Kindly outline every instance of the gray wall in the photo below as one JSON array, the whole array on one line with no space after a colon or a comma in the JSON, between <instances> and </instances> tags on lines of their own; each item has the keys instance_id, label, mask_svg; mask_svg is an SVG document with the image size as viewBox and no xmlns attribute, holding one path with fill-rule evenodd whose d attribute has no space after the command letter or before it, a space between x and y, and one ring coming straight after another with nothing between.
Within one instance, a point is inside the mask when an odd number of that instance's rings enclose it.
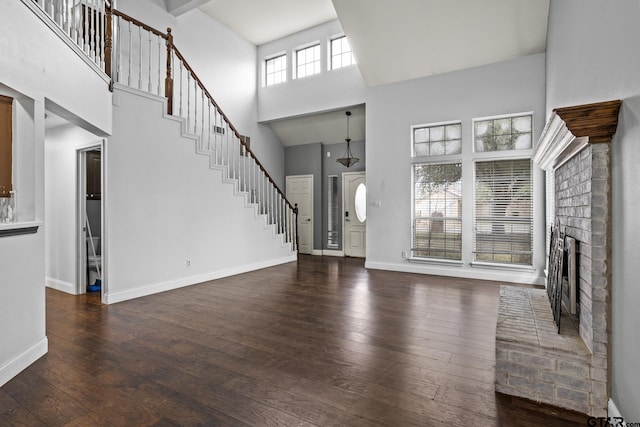
<instances>
[{"instance_id":1,"label":"gray wall","mask_svg":"<svg viewBox=\"0 0 640 427\"><path fill-rule=\"evenodd\" d=\"M353 156L359 158L359 162L349 168L347 168L336 162L336 159L344 156L346 149L346 143L329 144L323 145L323 150L322 157L323 161L322 190L322 248L327 250L328 216L328 175L338 175L338 192L339 208L338 210L340 219L344 209L342 205L342 173L347 172L356 172L366 170L365 151L365 141L352 141L350 145ZM339 246L337 250L342 250L342 221L340 220L338 224L338 238Z\"/></svg>"},{"instance_id":2,"label":"gray wall","mask_svg":"<svg viewBox=\"0 0 640 427\"><path fill-rule=\"evenodd\" d=\"M285 147L285 176L298 175L313 175L314 195L313 203L314 213L313 250L320 250L322 247L322 201L321 197L322 191L322 143L316 143Z\"/></svg>"},{"instance_id":3,"label":"gray wall","mask_svg":"<svg viewBox=\"0 0 640 427\"><path fill-rule=\"evenodd\" d=\"M472 268L469 249L472 245L472 231L473 203L463 202L463 252L463 265L451 267L443 264L410 263L402 258L402 251L409 251L411 244L411 125L457 120L462 120L463 154L463 200L473 200L473 183L467 179L473 177L472 118L532 111L534 116L534 141L538 138L544 125L545 57L539 54L485 66L419 79L369 88L366 101L367 172L369 211L367 223L367 267L402 271L535 283L543 283L544 255L544 183L542 171L534 167L534 182L539 190L534 195L534 263L535 271L511 271L492 269ZM380 201L380 207L373 207L371 203Z\"/></svg>"},{"instance_id":4,"label":"gray wall","mask_svg":"<svg viewBox=\"0 0 640 427\"><path fill-rule=\"evenodd\" d=\"M314 250L327 249L328 212L327 179L328 175L338 175L339 200L342 200L342 172L355 172L365 170L365 141L355 141L351 143L352 154L356 157L360 158L360 162L349 168L337 163L336 159L344 155L346 148L346 143L328 144L316 143L285 147L285 169L286 175L313 175L314 183ZM338 228L340 245L338 250L342 250L342 224L340 223ZM340 206L339 212L343 211Z\"/></svg>"},{"instance_id":5,"label":"gray wall","mask_svg":"<svg viewBox=\"0 0 640 427\"><path fill-rule=\"evenodd\" d=\"M547 47L547 116L556 107L619 99L623 100L617 132L612 143L612 240L611 375L611 397L627 421L636 422L640 419L640 370L638 366L640 318L638 311L640 304L640 288L638 281L640 265L637 261L638 242L640 242L640 224L637 219L640 206L640 181L637 169L640 159L640 65L638 46L640 38L640 7L637 0L622 0L614 2L603 2L596 0L551 0Z\"/></svg>"}]
</instances>

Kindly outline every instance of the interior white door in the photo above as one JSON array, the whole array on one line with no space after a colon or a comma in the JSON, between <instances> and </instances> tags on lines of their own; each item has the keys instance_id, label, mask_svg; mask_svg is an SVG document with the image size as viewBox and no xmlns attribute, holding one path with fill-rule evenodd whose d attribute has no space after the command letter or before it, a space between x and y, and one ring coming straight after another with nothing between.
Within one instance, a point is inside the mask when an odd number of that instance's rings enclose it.
<instances>
[{"instance_id":1,"label":"interior white door","mask_svg":"<svg viewBox=\"0 0 640 427\"><path fill-rule=\"evenodd\" d=\"M367 213L365 172L343 173L343 201L344 211L343 220L344 250L345 256L358 257L364 258L366 255L366 217Z\"/></svg>"},{"instance_id":2,"label":"interior white door","mask_svg":"<svg viewBox=\"0 0 640 427\"><path fill-rule=\"evenodd\" d=\"M298 252L304 254L311 254L313 249L313 175L286 176L286 198L293 204L298 204L298 233L299 245Z\"/></svg>"}]
</instances>

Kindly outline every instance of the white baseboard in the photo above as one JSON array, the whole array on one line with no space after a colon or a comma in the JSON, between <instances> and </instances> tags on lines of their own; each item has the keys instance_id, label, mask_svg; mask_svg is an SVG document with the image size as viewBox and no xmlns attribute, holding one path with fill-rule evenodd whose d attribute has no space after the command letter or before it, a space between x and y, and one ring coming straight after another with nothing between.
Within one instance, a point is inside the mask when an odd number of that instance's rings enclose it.
<instances>
[{"instance_id":1,"label":"white baseboard","mask_svg":"<svg viewBox=\"0 0 640 427\"><path fill-rule=\"evenodd\" d=\"M310 255L319 256L323 255L323 251L321 250L313 249L311 253L312 254Z\"/></svg>"},{"instance_id":2,"label":"white baseboard","mask_svg":"<svg viewBox=\"0 0 640 427\"><path fill-rule=\"evenodd\" d=\"M623 418L621 413L620 412L611 397L608 401L608 415L606 415L610 418L615 417Z\"/></svg>"},{"instance_id":3,"label":"white baseboard","mask_svg":"<svg viewBox=\"0 0 640 427\"><path fill-rule=\"evenodd\" d=\"M289 256L269 260L252 264L240 266L208 273L200 275L187 277L175 280L142 287L121 292L107 293L103 296L105 304L112 304L171 290L204 282L231 276L286 263L297 261L297 256L295 253Z\"/></svg>"},{"instance_id":4,"label":"white baseboard","mask_svg":"<svg viewBox=\"0 0 640 427\"><path fill-rule=\"evenodd\" d=\"M366 261L364 268L412 273L425 274L464 278L505 282L512 283L522 283L536 285L544 285L544 277L539 277L534 274L520 271L503 270L484 268L449 267L445 265L429 265L413 263L390 263L370 261Z\"/></svg>"},{"instance_id":5,"label":"white baseboard","mask_svg":"<svg viewBox=\"0 0 640 427\"><path fill-rule=\"evenodd\" d=\"M46 336L43 339L11 361L0 367L0 387L2 386L45 354L48 352L48 340Z\"/></svg>"},{"instance_id":6,"label":"white baseboard","mask_svg":"<svg viewBox=\"0 0 640 427\"><path fill-rule=\"evenodd\" d=\"M329 250L325 249L321 252L323 256L327 256L344 257L344 251L340 250Z\"/></svg>"},{"instance_id":7,"label":"white baseboard","mask_svg":"<svg viewBox=\"0 0 640 427\"><path fill-rule=\"evenodd\" d=\"M45 277L45 283L46 287L52 288L63 292L75 295L77 294L77 290L75 285L71 283L48 277Z\"/></svg>"}]
</instances>

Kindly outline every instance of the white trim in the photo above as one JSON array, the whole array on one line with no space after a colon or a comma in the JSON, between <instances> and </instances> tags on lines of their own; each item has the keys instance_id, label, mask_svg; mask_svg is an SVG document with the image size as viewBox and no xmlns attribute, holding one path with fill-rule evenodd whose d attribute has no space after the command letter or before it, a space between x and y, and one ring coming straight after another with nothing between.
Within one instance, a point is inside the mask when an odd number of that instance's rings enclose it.
<instances>
[{"instance_id":1,"label":"white trim","mask_svg":"<svg viewBox=\"0 0 640 427\"><path fill-rule=\"evenodd\" d=\"M372 262L368 260L365 264L365 268L372 269L422 274L483 280L497 281L513 283L522 283L540 286L544 286L544 277L530 273L519 271L512 271L481 269L472 270L467 268L452 268L451 266L439 265L430 265L422 263L410 263L406 262L400 263Z\"/></svg>"},{"instance_id":2,"label":"white trim","mask_svg":"<svg viewBox=\"0 0 640 427\"><path fill-rule=\"evenodd\" d=\"M344 251L342 250L333 250L325 249L322 251L322 255L325 256L344 257Z\"/></svg>"},{"instance_id":3,"label":"white trim","mask_svg":"<svg viewBox=\"0 0 640 427\"><path fill-rule=\"evenodd\" d=\"M533 159L543 170L553 170L559 167L571 158L581 150L588 144L589 137L577 137L571 133L563 119L554 112L546 125L538 142Z\"/></svg>"},{"instance_id":4,"label":"white trim","mask_svg":"<svg viewBox=\"0 0 640 427\"><path fill-rule=\"evenodd\" d=\"M611 397L608 401L608 416L609 418L616 417L623 418L621 413L618 409L613 400Z\"/></svg>"},{"instance_id":5,"label":"white trim","mask_svg":"<svg viewBox=\"0 0 640 427\"><path fill-rule=\"evenodd\" d=\"M48 349L48 341L47 337L44 337L36 344L8 363L0 367L0 387L5 384L41 357L47 353Z\"/></svg>"},{"instance_id":6,"label":"white trim","mask_svg":"<svg viewBox=\"0 0 640 427\"><path fill-rule=\"evenodd\" d=\"M222 278L287 263L297 261L297 256L295 253L289 256L278 258L247 265L224 269L208 273L146 286L121 292L111 293L112 294L105 293L103 303L110 304L125 301L158 293Z\"/></svg>"},{"instance_id":7,"label":"white trim","mask_svg":"<svg viewBox=\"0 0 640 427\"><path fill-rule=\"evenodd\" d=\"M27 222L22 222L8 223L0 224L0 230L8 230L21 229L35 227L40 227L45 223L42 221L29 221Z\"/></svg>"},{"instance_id":8,"label":"white trim","mask_svg":"<svg viewBox=\"0 0 640 427\"><path fill-rule=\"evenodd\" d=\"M323 250L317 249L312 249L311 254L311 255L318 256L322 256L323 254Z\"/></svg>"},{"instance_id":9,"label":"white trim","mask_svg":"<svg viewBox=\"0 0 640 427\"><path fill-rule=\"evenodd\" d=\"M75 43L73 41L35 2L31 0L22 0L23 3L39 18L66 44L88 65L89 65L108 86L110 84L111 80L107 74L83 52L81 48Z\"/></svg>"},{"instance_id":10,"label":"white trim","mask_svg":"<svg viewBox=\"0 0 640 427\"><path fill-rule=\"evenodd\" d=\"M463 261L459 260L448 259L430 258L424 257L426 258L420 257L409 257L406 261L413 262L423 264L429 264L454 266L458 267L464 265Z\"/></svg>"},{"instance_id":11,"label":"white trim","mask_svg":"<svg viewBox=\"0 0 640 427\"><path fill-rule=\"evenodd\" d=\"M77 288L75 284L56 279L49 277L45 277L45 286L54 289L73 295L77 295Z\"/></svg>"}]
</instances>

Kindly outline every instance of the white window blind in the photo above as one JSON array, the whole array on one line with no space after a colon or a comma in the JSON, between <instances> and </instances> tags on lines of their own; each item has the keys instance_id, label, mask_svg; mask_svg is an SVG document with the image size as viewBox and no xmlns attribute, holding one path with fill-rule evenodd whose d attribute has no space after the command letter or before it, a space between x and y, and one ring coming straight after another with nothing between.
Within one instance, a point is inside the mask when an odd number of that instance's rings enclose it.
<instances>
[{"instance_id":1,"label":"white window blind","mask_svg":"<svg viewBox=\"0 0 640 427\"><path fill-rule=\"evenodd\" d=\"M413 184L412 245L411 256L421 258L435 258L457 260L461 260L461 228L462 202L461 193L462 189L461 162L436 164L426 163L413 165Z\"/></svg>"},{"instance_id":2,"label":"white window blind","mask_svg":"<svg viewBox=\"0 0 640 427\"><path fill-rule=\"evenodd\" d=\"M532 265L533 223L532 178L532 167L530 158L513 160L478 161L475 164L474 246L474 261Z\"/></svg>"}]
</instances>

